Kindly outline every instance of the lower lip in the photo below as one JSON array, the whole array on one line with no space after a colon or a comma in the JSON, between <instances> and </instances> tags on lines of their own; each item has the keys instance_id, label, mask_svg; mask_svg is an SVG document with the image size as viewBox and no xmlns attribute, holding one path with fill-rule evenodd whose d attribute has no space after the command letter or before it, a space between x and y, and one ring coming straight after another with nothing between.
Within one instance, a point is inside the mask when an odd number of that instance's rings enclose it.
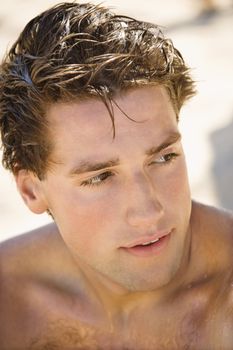
<instances>
[{"instance_id":1,"label":"lower lip","mask_svg":"<svg viewBox=\"0 0 233 350\"><path fill-rule=\"evenodd\" d=\"M143 257L148 257L160 254L167 245L169 241L171 234L171 233L168 234L160 238L159 241L156 242L146 246L140 245L130 248L124 248L127 252L136 256Z\"/></svg>"}]
</instances>

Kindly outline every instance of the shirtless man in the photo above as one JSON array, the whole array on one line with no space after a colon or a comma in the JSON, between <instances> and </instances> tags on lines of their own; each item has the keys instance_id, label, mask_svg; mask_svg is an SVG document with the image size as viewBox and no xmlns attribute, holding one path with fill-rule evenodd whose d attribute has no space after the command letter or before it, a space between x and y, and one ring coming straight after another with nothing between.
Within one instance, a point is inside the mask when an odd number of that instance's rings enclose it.
<instances>
[{"instance_id":1,"label":"shirtless man","mask_svg":"<svg viewBox=\"0 0 233 350\"><path fill-rule=\"evenodd\" d=\"M27 206L35 213L49 212L55 223L17 237L1 244L0 344L2 350L26 349L93 350L180 350L184 349L207 350L233 350L233 217L229 213L191 201L185 162L178 125L179 112L184 102L194 94L194 85L187 68L180 54L155 26L112 14L106 7L87 4L64 3L47 11L34 19L28 24L2 64L0 82L0 123L3 146L3 164L14 173L18 188Z\"/></svg>"}]
</instances>

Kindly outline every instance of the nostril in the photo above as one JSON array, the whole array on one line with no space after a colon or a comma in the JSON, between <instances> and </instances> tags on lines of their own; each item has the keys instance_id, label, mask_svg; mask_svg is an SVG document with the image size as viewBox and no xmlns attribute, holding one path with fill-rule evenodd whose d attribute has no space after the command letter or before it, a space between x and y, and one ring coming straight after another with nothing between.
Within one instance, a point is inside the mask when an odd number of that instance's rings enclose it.
<instances>
[{"instance_id":1,"label":"nostril","mask_svg":"<svg viewBox=\"0 0 233 350\"><path fill-rule=\"evenodd\" d=\"M128 209L127 214L127 219L128 223L132 226L136 226L149 227L157 226L159 220L160 220L164 213L162 206L156 207L154 206L147 209L133 208Z\"/></svg>"}]
</instances>

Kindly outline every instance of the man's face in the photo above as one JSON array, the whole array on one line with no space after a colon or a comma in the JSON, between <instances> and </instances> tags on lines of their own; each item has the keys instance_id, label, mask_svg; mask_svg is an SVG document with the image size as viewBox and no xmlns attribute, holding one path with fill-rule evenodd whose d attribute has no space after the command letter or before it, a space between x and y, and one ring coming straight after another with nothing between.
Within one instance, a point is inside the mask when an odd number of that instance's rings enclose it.
<instances>
[{"instance_id":1,"label":"man's face","mask_svg":"<svg viewBox=\"0 0 233 350\"><path fill-rule=\"evenodd\" d=\"M133 89L114 99L120 108L114 107L116 138L112 138L112 123L106 108L100 100L95 99L79 102L53 104L48 111L48 118L51 124L52 141L54 148L51 158L56 164L43 181L42 188L48 206L66 244L80 265L106 282L131 291L151 290L162 286L169 282L178 270L184 253L185 240L189 224L191 203L184 156L178 131L176 117L166 90L162 87L149 86ZM161 239L151 245L141 245L157 238ZM120 110L136 121L129 120Z\"/></svg>"}]
</instances>

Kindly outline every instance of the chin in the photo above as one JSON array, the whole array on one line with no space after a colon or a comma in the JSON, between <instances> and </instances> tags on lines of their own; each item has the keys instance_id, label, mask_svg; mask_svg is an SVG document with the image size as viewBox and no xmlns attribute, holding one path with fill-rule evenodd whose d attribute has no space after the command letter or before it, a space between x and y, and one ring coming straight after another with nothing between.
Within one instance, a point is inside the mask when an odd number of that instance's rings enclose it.
<instances>
[{"instance_id":1,"label":"chin","mask_svg":"<svg viewBox=\"0 0 233 350\"><path fill-rule=\"evenodd\" d=\"M162 288L166 286L172 281L174 276L173 274L168 274L168 273L161 276L152 276L148 276L148 278L144 277L145 278L129 278L119 281L114 281L127 292L151 292Z\"/></svg>"}]
</instances>

